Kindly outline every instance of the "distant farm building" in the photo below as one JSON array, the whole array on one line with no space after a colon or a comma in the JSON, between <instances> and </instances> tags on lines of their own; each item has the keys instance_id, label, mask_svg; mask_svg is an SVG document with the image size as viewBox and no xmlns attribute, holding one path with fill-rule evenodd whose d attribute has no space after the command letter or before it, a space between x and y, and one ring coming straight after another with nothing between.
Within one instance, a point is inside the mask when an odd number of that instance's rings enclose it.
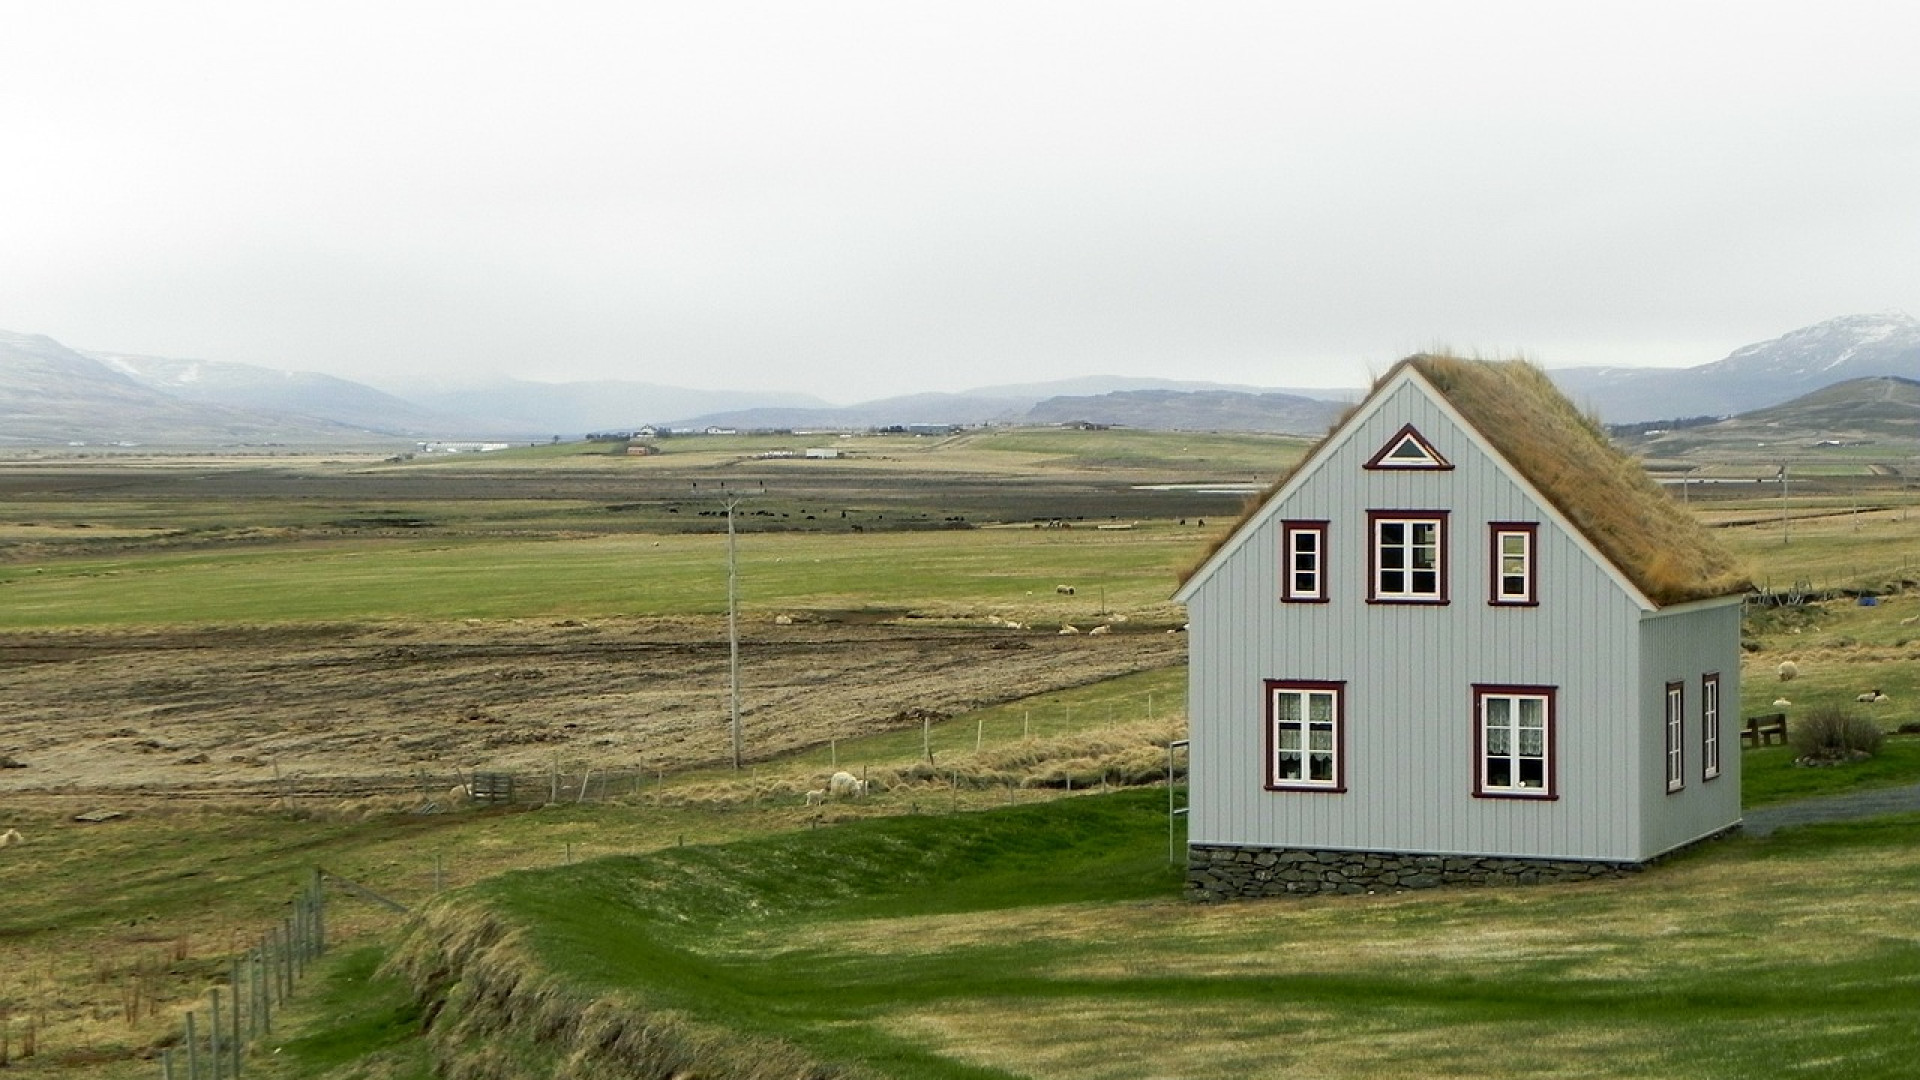
<instances>
[{"instance_id":1,"label":"distant farm building","mask_svg":"<svg viewBox=\"0 0 1920 1080\"><path fill-rule=\"evenodd\" d=\"M1355 410L1233 530L1177 592L1190 614L1190 892L1204 898L1615 875L1740 822L1738 718L1740 597L1748 585L1732 558L1531 366L1419 355L1394 366Z\"/></svg>"}]
</instances>

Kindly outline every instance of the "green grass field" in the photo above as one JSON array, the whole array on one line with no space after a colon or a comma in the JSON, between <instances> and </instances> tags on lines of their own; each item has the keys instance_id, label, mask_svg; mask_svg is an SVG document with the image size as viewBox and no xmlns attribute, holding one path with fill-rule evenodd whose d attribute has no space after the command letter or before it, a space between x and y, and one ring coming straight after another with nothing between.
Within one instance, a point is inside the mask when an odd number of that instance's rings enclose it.
<instances>
[{"instance_id":1,"label":"green grass field","mask_svg":"<svg viewBox=\"0 0 1920 1080\"><path fill-rule=\"evenodd\" d=\"M1796 831L1768 841L1734 840L1628 880L1611 883L1196 907L1178 899L1180 873L1166 864L1164 798L1147 791L960 816L901 818L492 879L429 919L431 931L457 937L480 920L499 920L521 964L516 984L495 986L484 951L434 955L462 981L439 1025L484 1025L525 1061L568 1057L576 1030L554 1019L617 1003L633 1025L657 1024L696 1044L720 1027L751 1043L757 1061L859 1064L871 1075L898 1077L1324 1076L1905 1077L1920 1024L1907 1004L1920 977L1920 944L1909 930L1920 914L1920 817ZM488 1008L513 1011L520 1023L483 1019Z\"/></svg>"},{"instance_id":2,"label":"green grass field","mask_svg":"<svg viewBox=\"0 0 1920 1080\"><path fill-rule=\"evenodd\" d=\"M667 778L623 805L423 817L403 806L149 807L104 829L72 824L84 796L8 809L35 842L7 854L12 891L0 914L0 1010L44 1008L65 1014L44 1055L9 1067L20 1075L153 1076L138 1054L171 1031L172 1016L123 1023L111 1007L122 981L158 963L186 996L216 976L220 959L270 921L315 862L415 904L445 883L467 888L435 918L522 924L528 1016L576 1015L601 994L696 1042L720 1027L766 1041L764 1063L863 1061L875 1075L946 1077L1323 1076L1904 1077L1918 1031L1909 1004L1920 981L1920 820L1885 820L1720 843L1634 879L1594 886L1430 893L1201 908L1178 901L1180 871L1168 866L1165 789L1059 800L1063 790L1151 772L1138 750L1184 714L1184 673L1172 669L1012 703L930 726L931 767L917 728L811 750L741 776L709 771ZM603 497L439 500L408 491L375 499L19 498L0 524L0 629L9 632L294 623L716 616L726 607L725 537L612 512ZM849 533L744 531L739 540L741 606L750 618L856 611L889 618L1036 619L1058 611L1055 584L1073 583L1079 605L1174 624L1173 583L1230 515L1206 530L1151 518L1127 530L998 528ZM1920 716L1920 604L1909 592L1870 609L1847 601L1751 615L1742 713L1842 702L1873 685L1893 699L1872 716L1887 729ZM1148 474L1165 480L1270 477L1305 448L1297 441L1116 432L1016 432L861 443L870 465L906 476ZM374 973L396 924L350 899L338 908L344 949L258 1076L411 1078L430 1075L418 1010L399 981ZM1765 583L1888 584L1920 569L1920 547L1905 508L1856 516L1821 495L1784 542L1766 503L1714 505L1712 515L1754 519L1723 531ZM367 476L427 477L515 469L557 477L725 469L772 444L665 440L661 459L622 459L576 444L363 468ZM1742 751L1747 806L1920 780L1920 741L1895 737L1874 761L1826 769L1795 768L1781 747ZM790 794L851 762L894 771L901 790L815 819ZM559 1069L570 1053L507 1028L466 1029L503 1076ZM1789 657L1802 671L1790 684L1772 674Z\"/></svg>"}]
</instances>

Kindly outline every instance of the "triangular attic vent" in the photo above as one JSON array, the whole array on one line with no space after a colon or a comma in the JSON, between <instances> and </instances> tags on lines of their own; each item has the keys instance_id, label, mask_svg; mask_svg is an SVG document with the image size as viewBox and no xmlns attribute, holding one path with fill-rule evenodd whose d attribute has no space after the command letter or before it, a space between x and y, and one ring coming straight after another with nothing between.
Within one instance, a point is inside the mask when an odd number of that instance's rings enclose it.
<instances>
[{"instance_id":1,"label":"triangular attic vent","mask_svg":"<svg viewBox=\"0 0 1920 1080\"><path fill-rule=\"evenodd\" d=\"M1364 465L1368 469L1422 469L1445 470L1453 466L1409 423L1403 427Z\"/></svg>"}]
</instances>

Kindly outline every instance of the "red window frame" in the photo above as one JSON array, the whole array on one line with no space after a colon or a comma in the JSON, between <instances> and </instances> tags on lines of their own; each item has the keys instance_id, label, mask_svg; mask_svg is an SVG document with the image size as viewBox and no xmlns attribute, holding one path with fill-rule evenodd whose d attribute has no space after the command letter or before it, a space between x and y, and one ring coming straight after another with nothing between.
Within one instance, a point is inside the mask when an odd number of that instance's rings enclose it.
<instances>
[{"instance_id":1,"label":"red window frame","mask_svg":"<svg viewBox=\"0 0 1920 1080\"><path fill-rule=\"evenodd\" d=\"M1265 786L1268 791L1336 793L1346 792L1346 683L1342 681L1288 680L1269 679L1264 682L1264 701L1266 740ZM1331 775L1325 782L1305 779L1312 771L1307 755L1315 753L1311 745L1311 716L1303 714L1300 745L1302 779L1281 779L1279 756L1282 749L1276 703L1281 693L1309 694L1324 693L1332 696Z\"/></svg>"},{"instance_id":2,"label":"red window frame","mask_svg":"<svg viewBox=\"0 0 1920 1080\"><path fill-rule=\"evenodd\" d=\"M1473 798L1553 801L1559 798L1557 763L1558 749L1558 728L1557 686L1495 684L1475 684L1472 688L1472 738ZM1543 786L1538 789L1511 785L1501 786L1489 784L1489 757L1504 757L1517 761L1523 756L1516 749L1502 755L1488 755L1487 748L1486 702L1493 698L1505 698L1510 700L1537 699L1544 703L1541 779Z\"/></svg>"},{"instance_id":3,"label":"red window frame","mask_svg":"<svg viewBox=\"0 0 1920 1080\"><path fill-rule=\"evenodd\" d=\"M1363 466L1366 470L1419 470L1442 471L1451 470L1454 466L1410 423L1401 427ZM1411 461L1390 457L1391 453L1410 438L1426 456L1428 460Z\"/></svg>"},{"instance_id":4,"label":"red window frame","mask_svg":"<svg viewBox=\"0 0 1920 1080\"><path fill-rule=\"evenodd\" d=\"M1489 606L1538 606L1538 579L1537 544L1538 524L1530 522L1494 522L1489 524ZM1504 540L1511 536L1521 537L1524 542L1524 592L1518 595L1510 594L1506 588L1509 576L1505 571L1505 559Z\"/></svg>"},{"instance_id":5,"label":"red window frame","mask_svg":"<svg viewBox=\"0 0 1920 1080\"><path fill-rule=\"evenodd\" d=\"M1450 603L1448 540L1449 510L1388 510L1370 509L1368 513L1367 602L1373 604L1442 605ZM1383 571L1381 564L1380 525L1392 522L1411 524L1431 524L1435 526L1435 564L1432 570L1436 575L1436 592L1430 595L1421 593L1382 593L1380 588ZM1413 567L1391 568L1409 575L1418 571Z\"/></svg>"},{"instance_id":6,"label":"red window frame","mask_svg":"<svg viewBox=\"0 0 1920 1080\"><path fill-rule=\"evenodd\" d=\"M1282 601L1289 603L1328 603L1329 599L1327 568L1328 554L1328 521L1290 520L1282 522ZM1315 583L1312 590L1299 589L1299 551L1296 545L1297 539L1312 536L1314 566L1311 572Z\"/></svg>"}]
</instances>

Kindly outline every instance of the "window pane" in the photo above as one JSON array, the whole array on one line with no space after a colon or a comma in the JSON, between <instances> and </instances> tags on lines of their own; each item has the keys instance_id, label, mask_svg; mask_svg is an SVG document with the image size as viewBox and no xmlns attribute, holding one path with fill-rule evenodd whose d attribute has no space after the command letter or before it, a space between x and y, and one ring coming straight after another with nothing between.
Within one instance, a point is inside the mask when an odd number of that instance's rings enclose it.
<instances>
[{"instance_id":1,"label":"window pane","mask_svg":"<svg viewBox=\"0 0 1920 1080\"><path fill-rule=\"evenodd\" d=\"M1308 571L1295 573L1293 591L1297 594L1310 594L1316 591L1317 587L1314 573Z\"/></svg>"},{"instance_id":2,"label":"window pane","mask_svg":"<svg viewBox=\"0 0 1920 1080\"><path fill-rule=\"evenodd\" d=\"M1331 754L1312 754L1310 758L1311 772L1309 779L1320 782L1333 782L1333 759Z\"/></svg>"},{"instance_id":3,"label":"window pane","mask_svg":"<svg viewBox=\"0 0 1920 1080\"><path fill-rule=\"evenodd\" d=\"M1398 522L1380 522L1379 527L1379 541L1382 546L1397 546L1405 543L1406 533L1406 524Z\"/></svg>"},{"instance_id":4,"label":"window pane","mask_svg":"<svg viewBox=\"0 0 1920 1080\"><path fill-rule=\"evenodd\" d=\"M1279 749L1286 751L1296 751L1300 749L1301 743L1301 735L1299 727L1294 725L1282 726L1277 732Z\"/></svg>"},{"instance_id":5,"label":"window pane","mask_svg":"<svg viewBox=\"0 0 1920 1080\"><path fill-rule=\"evenodd\" d=\"M1300 757L1299 753L1281 753L1278 758L1278 765L1277 778L1283 780L1297 780L1301 778Z\"/></svg>"},{"instance_id":6,"label":"window pane","mask_svg":"<svg viewBox=\"0 0 1920 1080\"><path fill-rule=\"evenodd\" d=\"M1501 588L1503 596L1524 596L1527 589L1527 581L1524 574L1509 574L1502 577Z\"/></svg>"},{"instance_id":7,"label":"window pane","mask_svg":"<svg viewBox=\"0 0 1920 1080\"><path fill-rule=\"evenodd\" d=\"M1412 586L1410 591L1415 594L1426 595L1438 595L1438 586L1437 573L1432 570L1415 570L1412 575Z\"/></svg>"},{"instance_id":8,"label":"window pane","mask_svg":"<svg viewBox=\"0 0 1920 1080\"><path fill-rule=\"evenodd\" d=\"M1300 701L1298 695L1282 692L1275 695L1275 716L1281 723L1297 723L1300 718Z\"/></svg>"},{"instance_id":9,"label":"window pane","mask_svg":"<svg viewBox=\"0 0 1920 1080\"><path fill-rule=\"evenodd\" d=\"M1545 734L1543 729L1524 728L1520 731L1519 746L1520 754L1532 757L1543 757L1544 751Z\"/></svg>"},{"instance_id":10,"label":"window pane","mask_svg":"<svg viewBox=\"0 0 1920 1080\"><path fill-rule=\"evenodd\" d=\"M1333 716L1333 695L1326 693L1317 693L1310 696L1309 719L1316 724L1331 723Z\"/></svg>"},{"instance_id":11,"label":"window pane","mask_svg":"<svg viewBox=\"0 0 1920 1080\"><path fill-rule=\"evenodd\" d=\"M1517 702L1519 713L1519 724L1524 727L1535 728L1545 728L1545 702L1543 698L1519 698Z\"/></svg>"},{"instance_id":12,"label":"window pane","mask_svg":"<svg viewBox=\"0 0 1920 1080\"><path fill-rule=\"evenodd\" d=\"M1380 577L1380 591L1389 594L1403 594L1407 592L1405 572L1397 570L1385 570Z\"/></svg>"},{"instance_id":13,"label":"window pane","mask_svg":"<svg viewBox=\"0 0 1920 1080\"><path fill-rule=\"evenodd\" d=\"M1414 544L1429 547L1437 546L1437 524L1430 522L1416 522L1411 524Z\"/></svg>"},{"instance_id":14,"label":"window pane","mask_svg":"<svg viewBox=\"0 0 1920 1080\"><path fill-rule=\"evenodd\" d=\"M1504 756L1510 754L1512 745L1510 728L1502 727L1489 727L1486 731L1486 753L1491 756Z\"/></svg>"},{"instance_id":15,"label":"window pane","mask_svg":"<svg viewBox=\"0 0 1920 1080\"><path fill-rule=\"evenodd\" d=\"M1503 788L1512 786L1510 760L1505 758L1490 758L1486 761L1486 786L1492 788Z\"/></svg>"},{"instance_id":16,"label":"window pane","mask_svg":"<svg viewBox=\"0 0 1920 1080\"><path fill-rule=\"evenodd\" d=\"M1330 752L1333 748L1333 733L1330 726L1314 725L1311 730L1309 736L1309 750L1317 752Z\"/></svg>"},{"instance_id":17,"label":"window pane","mask_svg":"<svg viewBox=\"0 0 1920 1080\"><path fill-rule=\"evenodd\" d=\"M1533 759L1522 759L1519 763L1520 787L1540 789L1545 789L1545 760Z\"/></svg>"}]
</instances>

